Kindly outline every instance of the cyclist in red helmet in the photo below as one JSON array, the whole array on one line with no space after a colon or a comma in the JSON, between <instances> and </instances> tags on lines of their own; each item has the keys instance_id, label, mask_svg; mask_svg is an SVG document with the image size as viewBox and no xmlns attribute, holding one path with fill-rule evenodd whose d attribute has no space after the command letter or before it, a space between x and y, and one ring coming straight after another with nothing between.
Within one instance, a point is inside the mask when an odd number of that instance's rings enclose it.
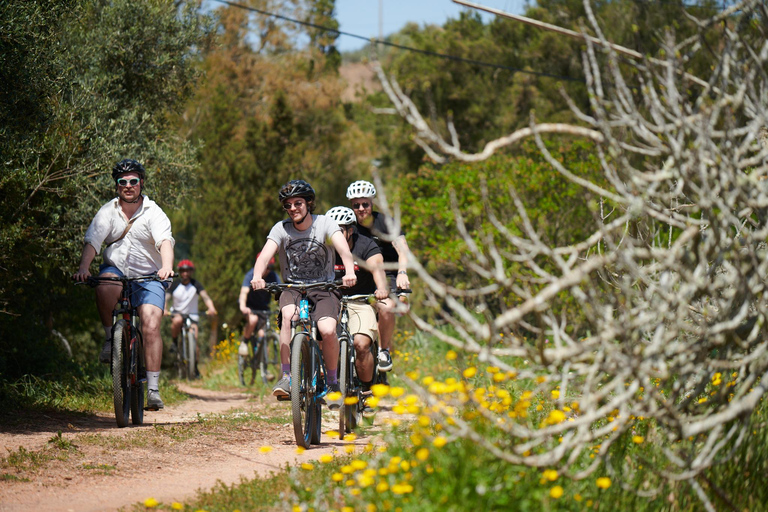
<instances>
[{"instance_id":1,"label":"cyclist in red helmet","mask_svg":"<svg viewBox=\"0 0 768 512\"><path fill-rule=\"evenodd\" d=\"M158 205L142 193L145 179L145 170L141 163L132 159L126 159L117 163L112 170L112 177L115 182L117 197L101 207L88 228L78 270L72 277L78 281L86 281L91 274L90 266L104 243L103 262L98 269L101 277L134 277L155 274L162 279L173 276L174 240L172 236L170 220ZM147 409L158 410L164 406L159 393L159 381L163 346L160 330L164 305L164 284L157 281L131 284L132 304L137 305L144 335L147 378ZM112 313L121 291L120 287L101 283L96 289L97 305L106 338L99 356L101 362L107 364L111 361Z\"/></svg>"},{"instance_id":2,"label":"cyclist in red helmet","mask_svg":"<svg viewBox=\"0 0 768 512\"><path fill-rule=\"evenodd\" d=\"M192 328L198 337L199 310L198 297L202 298L207 308L206 314L214 318L217 314L213 301L201 283L192 277L195 269L194 263L187 258L178 263L179 281L174 281L166 292L165 315L172 315L171 330L173 341L173 347L178 346L178 337L181 331L183 319L181 315L188 314L193 321ZM199 358L199 353L195 360L195 367ZM195 369L196 377L200 373ZM199 351L199 344L196 349Z\"/></svg>"}]
</instances>

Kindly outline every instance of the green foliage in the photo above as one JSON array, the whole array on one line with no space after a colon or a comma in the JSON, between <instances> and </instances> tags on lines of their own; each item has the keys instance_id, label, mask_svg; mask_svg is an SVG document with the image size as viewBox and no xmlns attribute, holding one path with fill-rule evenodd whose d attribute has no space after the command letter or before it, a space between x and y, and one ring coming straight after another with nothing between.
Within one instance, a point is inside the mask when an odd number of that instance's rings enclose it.
<instances>
[{"instance_id":1,"label":"green foliage","mask_svg":"<svg viewBox=\"0 0 768 512\"><path fill-rule=\"evenodd\" d=\"M252 265L272 225L285 216L276 198L279 187L288 180L301 178L310 182L318 192L318 214L343 200L343 186L360 164L359 153L365 153L366 136L347 119L338 97L342 86L333 64L329 64L332 40L315 34L320 51L313 45L301 52L285 53L278 27L272 27L257 50L246 44L242 10L224 7L219 13L219 45L207 52L204 64L208 79L202 84L185 117L194 121L182 127L200 149L199 196L185 208L187 236L193 241L189 252L198 266L197 277L206 286L224 322L236 323L240 318L237 299L244 274ZM333 2L313 2L312 16L332 16Z\"/></svg>"},{"instance_id":2,"label":"green foliage","mask_svg":"<svg viewBox=\"0 0 768 512\"><path fill-rule=\"evenodd\" d=\"M189 96L197 74L191 48L206 46L206 21L189 8L178 9L172 0L97 2L60 0L42 3L17 1L3 3L4 29L0 39L3 69L0 109L0 157L5 168L0 181L0 285L0 377L7 378L56 366L57 353L44 345L53 328L68 337L87 330L87 322L98 322L91 314L92 293L73 289L68 277L77 265L84 231L98 208L115 193L108 171L114 162L129 155L145 163L148 170L147 193L166 207L176 204L193 185L194 153L190 145L169 132L171 118Z\"/></svg>"},{"instance_id":3,"label":"green foliage","mask_svg":"<svg viewBox=\"0 0 768 512\"><path fill-rule=\"evenodd\" d=\"M492 224L490 213L515 236L523 235L522 218L514 205L510 190L514 190L525 207L528 220L546 244L565 245L585 240L599 226L589 205L593 198L585 189L564 178L544 160L535 147L529 142L519 156L498 155L479 163L452 163L442 166L423 164L416 173L406 175L399 180L397 198L410 247L431 274L444 278L451 285L461 289L476 287L487 283L467 269L469 264L476 262L476 258L458 232L453 200L465 226L475 243L487 257L491 256L487 249L491 240L503 250L507 245L504 238ZM591 144L579 141L551 140L547 144L553 155L582 178L600 182L600 167ZM532 275L530 270L508 260L505 265L506 275L521 278ZM545 268L552 268L553 263L542 259L539 263ZM502 291L501 302L506 300Z\"/></svg>"}]
</instances>

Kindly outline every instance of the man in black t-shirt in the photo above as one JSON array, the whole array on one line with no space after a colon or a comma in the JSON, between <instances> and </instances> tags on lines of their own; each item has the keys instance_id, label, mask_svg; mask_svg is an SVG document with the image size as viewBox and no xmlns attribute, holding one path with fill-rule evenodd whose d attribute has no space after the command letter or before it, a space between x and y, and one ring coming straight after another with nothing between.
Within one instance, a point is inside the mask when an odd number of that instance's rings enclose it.
<instances>
[{"instance_id":1,"label":"man in black t-shirt","mask_svg":"<svg viewBox=\"0 0 768 512\"><path fill-rule=\"evenodd\" d=\"M387 276L393 289L410 289L410 284L407 273L407 259L409 250L403 231L398 234L392 232L394 221L390 218L378 212L373 212L373 200L376 194L376 189L372 183L360 180L349 185L346 195L350 202L356 218L358 231L361 235L369 237L375 241L381 249ZM396 317L394 313L395 303L393 299L389 298L377 304L379 315L378 319L381 347L379 354L379 369L384 372L391 371L392 367L391 350L396 321Z\"/></svg>"},{"instance_id":2,"label":"man in black t-shirt","mask_svg":"<svg viewBox=\"0 0 768 512\"><path fill-rule=\"evenodd\" d=\"M265 333L263 329L266 319L263 313L257 313L261 311L269 311L271 306L272 297L271 293L265 290L253 290L250 283L253 279L253 267L244 276L239 296L239 308L241 312L246 318L246 324L242 334L240 346L238 351L240 355L245 356L249 355L248 339L249 341L257 328L257 338L260 339L264 337ZM269 262L264 278L267 283L276 283L280 281L274 270L275 260L273 257ZM268 375L269 380L274 377ZM249 350L253 350L252 346Z\"/></svg>"},{"instance_id":3,"label":"man in black t-shirt","mask_svg":"<svg viewBox=\"0 0 768 512\"><path fill-rule=\"evenodd\" d=\"M353 211L348 207L337 206L327 212L326 216L336 221L345 237L355 262L356 285L343 291L345 295L374 294L377 299L382 300L388 298L388 283L383 268L383 259L380 248L373 240L356 232L356 219ZM349 319L348 330L353 339L356 355L356 370L365 391L369 389L373 379L373 356L371 352L371 345L379 336L375 311L371 305L366 302L352 302L348 304ZM344 266L338 254L335 267L338 278L344 273Z\"/></svg>"}]
</instances>

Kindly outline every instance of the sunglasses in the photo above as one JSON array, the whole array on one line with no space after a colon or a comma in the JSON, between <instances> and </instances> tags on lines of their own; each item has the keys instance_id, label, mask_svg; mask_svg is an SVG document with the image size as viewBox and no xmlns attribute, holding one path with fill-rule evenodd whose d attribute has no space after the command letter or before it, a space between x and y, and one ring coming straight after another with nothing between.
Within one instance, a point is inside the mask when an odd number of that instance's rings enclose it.
<instances>
[{"instance_id":1,"label":"sunglasses","mask_svg":"<svg viewBox=\"0 0 768 512\"><path fill-rule=\"evenodd\" d=\"M362 202L360 203L352 204L352 208L355 209L366 209L372 204L368 202Z\"/></svg>"},{"instance_id":2,"label":"sunglasses","mask_svg":"<svg viewBox=\"0 0 768 512\"><path fill-rule=\"evenodd\" d=\"M284 210L291 210L289 209L296 207L294 208L298 209L302 207L307 203L304 201L296 201L292 203L288 202L284 202L282 206Z\"/></svg>"},{"instance_id":3,"label":"sunglasses","mask_svg":"<svg viewBox=\"0 0 768 512\"><path fill-rule=\"evenodd\" d=\"M124 187L129 185L131 186L135 186L139 184L141 179L137 178L133 178L129 179L124 178L120 178L118 179L117 180L117 184Z\"/></svg>"}]
</instances>

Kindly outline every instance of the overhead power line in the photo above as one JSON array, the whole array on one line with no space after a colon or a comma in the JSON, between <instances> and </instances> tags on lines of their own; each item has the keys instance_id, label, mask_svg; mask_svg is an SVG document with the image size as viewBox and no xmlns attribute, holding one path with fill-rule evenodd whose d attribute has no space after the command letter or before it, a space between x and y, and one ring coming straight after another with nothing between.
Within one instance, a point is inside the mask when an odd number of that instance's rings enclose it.
<instances>
[{"instance_id":1,"label":"overhead power line","mask_svg":"<svg viewBox=\"0 0 768 512\"><path fill-rule=\"evenodd\" d=\"M583 79L560 75L518 68L471 59L456 56L407 46L384 40L366 37L361 35L355 34L305 21L300 20L283 15L255 8L249 6L226 0L212 0L219 3L246 10L316 29L366 41L372 44L379 44L399 49L454 61L466 63L479 66L510 71L513 73L520 73L557 79L585 83Z\"/></svg>"}]
</instances>

